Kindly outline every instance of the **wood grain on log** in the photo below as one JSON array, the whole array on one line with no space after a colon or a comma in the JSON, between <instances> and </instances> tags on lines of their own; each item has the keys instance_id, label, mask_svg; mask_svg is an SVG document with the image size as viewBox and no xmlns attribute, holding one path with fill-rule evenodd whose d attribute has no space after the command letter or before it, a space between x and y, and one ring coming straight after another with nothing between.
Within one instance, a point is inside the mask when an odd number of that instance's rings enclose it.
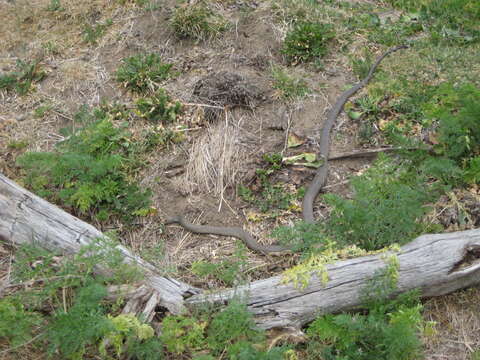
<instances>
[{"instance_id":1,"label":"wood grain on log","mask_svg":"<svg viewBox=\"0 0 480 360\"><path fill-rule=\"evenodd\" d=\"M313 273L307 288L299 289L290 284L283 284L281 276L255 281L235 289L229 289L210 294L200 294L199 290L175 279L159 276L153 266L132 254L124 247L119 246L127 261L136 263L146 271L146 284L151 290L150 294L140 290L138 302L134 296L128 307L142 311L150 318L157 303L178 315L183 309L185 304L192 306L207 302L226 302L238 294L244 300L259 326L266 329L278 327L300 327L320 314L333 313L361 306L361 290L377 270L385 267L385 254L366 256L338 262L327 266L329 281L325 284ZM419 288L425 297L442 295L463 288L480 284L480 229L468 231L421 236L405 246L396 254L399 264L398 293ZM78 219L26 190L0 174L0 240L20 244L34 241L39 245L52 250L74 253L81 247L104 235L94 227Z\"/></svg>"},{"instance_id":2,"label":"wood grain on log","mask_svg":"<svg viewBox=\"0 0 480 360\"><path fill-rule=\"evenodd\" d=\"M17 244L34 243L46 249L71 254L78 252L81 246L90 244L95 240L105 235L93 226L69 214L61 209L19 186L19 185L0 174L0 240ZM180 281L170 278L157 275L157 268L133 254L123 246L117 246L125 257L125 261L129 263L135 263L147 272L147 281L153 292L158 292L159 305L165 307L174 313L179 313L184 309L183 304L184 297L198 293L198 290Z\"/></svg>"},{"instance_id":3,"label":"wood grain on log","mask_svg":"<svg viewBox=\"0 0 480 360\"><path fill-rule=\"evenodd\" d=\"M385 253L342 261L327 266L329 281L324 285L321 279L313 275L306 289L299 289L290 284L282 284L282 277L278 276L252 282L235 290L231 289L207 295L200 294L187 299L187 303L192 304L208 302L225 302L235 296L240 296L246 303L250 311L255 314L255 318L260 327L267 329L278 327L300 327L321 314L334 313L358 307L361 303L361 292L375 271L385 267ZM480 283L480 229L468 231L421 236L405 246L396 254L399 264L398 293L419 288L424 297L438 296Z\"/></svg>"}]
</instances>

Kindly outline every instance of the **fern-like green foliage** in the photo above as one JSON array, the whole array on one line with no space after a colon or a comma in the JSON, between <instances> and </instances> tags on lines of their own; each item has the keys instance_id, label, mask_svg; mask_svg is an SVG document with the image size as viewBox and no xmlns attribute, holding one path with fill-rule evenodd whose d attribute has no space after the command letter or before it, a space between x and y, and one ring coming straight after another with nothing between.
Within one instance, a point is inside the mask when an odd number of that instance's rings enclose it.
<instances>
[{"instance_id":1,"label":"fern-like green foliage","mask_svg":"<svg viewBox=\"0 0 480 360\"><path fill-rule=\"evenodd\" d=\"M25 310L23 303L20 299L13 296L7 297L0 300L0 338L6 339L12 347L18 346L31 340L33 334L36 327L40 325L42 321L42 316L36 312Z\"/></svg>"},{"instance_id":2,"label":"fern-like green foliage","mask_svg":"<svg viewBox=\"0 0 480 360\"><path fill-rule=\"evenodd\" d=\"M49 352L56 353L67 359L83 359L86 353L99 351L105 356L113 353L119 359L125 354L137 354L137 359L156 359L162 347L157 339L153 337L153 329L131 315L113 316L107 314L113 307L104 300L107 293L106 286L112 284L126 284L141 280L142 272L135 265L124 264L124 256L114 240L105 238L98 240L87 246L82 247L77 254L68 256L52 253L31 245L24 245L17 250L11 278L18 282L32 283L31 285L0 301L0 336L4 336L11 345L30 339L33 331L39 332L37 326L42 318L34 310L41 309L44 314L43 321L46 325L45 337L49 344ZM93 272L99 266L103 268L105 274L97 277ZM23 305L30 310L24 310Z\"/></svg>"},{"instance_id":3,"label":"fern-like green foliage","mask_svg":"<svg viewBox=\"0 0 480 360\"><path fill-rule=\"evenodd\" d=\"M332 212L326 226L326 232L341 245L354 244L366 250L377 250L395 243L404 244L420 234L426 227L418 220L425 214L428 209L425 205L431 199L434 194L430 194L408 169L397 164L390 158L381 156L371 168L363 174L350 180L354 193L353 199L345 199L333 194L328 194L324 196L325 201L332 206Z\"/></svg>"},{"instance_id":4,"label":"fern-like green foliage","mask_svg":"<svg viewBox=\"0 0 480 360\"><path fill-rule=\"evenodd\" d=\"M133 343L137 344L142 341L152 339L154 336L154 329L149 325L143 324L132 314L121 314L114 317L107 315L108 320L111 322L113 330L107 334L105 336L100 346L100 352L103 356L107 357L107 347L109 346L113 347L115 353L118 358L121 358L123 353L131 347Z\"/></svg>"},{"instance_id":5,"label":"fern-like green foliage","mask_svg":"<svg viewBox=\"0 0 480 360\"><path fill-rule=\"evenodd\" d=\"M376 273L368 284L364 292L368 310L367 314L346 314L321 316L308 326L307 333L310 339L307 349L307 358L311 360L321 358L327 360L368 360L372 359L385 360L415 360L421 358L421 342L418 336L423 323L421 313L422 307L418 299L418 293L414 292L405 294L394 300L389 300L390 295L396 288L396 279L398 268L398 263L391 259L386 268Z\"/></svg>"},{"instance_id":6,"label":"fern-like green foliage","mask_svg":"<svg viewBox=\"0 0 480 360\"><path fill-rule=\"evenodd\" d=\"M17 159L17 163L26 171L25 184L39 195L51 201L67 206L77 214L82 215L88 218L94 217L101 221L105 221L112 215L120 217L126 222L132 221L135 215L148 211L150 203L150 191L141 189L129 179L129 172L133 171L139 164L135 160L135 147L132 141L132 135L123 127L115 126L108 114L97 109L91 115L90 122L82 128L73 132L64 142L58 144L54 152L28 152ZM89 116L81 112L79 117Z\"/></svg>"},{"instance_id":7,"label":"fern-like green foliage","mask_svg":"<svg viewBox=\"0 0 480 360\"><path fill-rule=\"evenodd\" d=\"M254 347L252 343L247 341L239 341L228 348L228 355L230 360L276 360L285 359L285 354L289 348L286 347L275 347L269 350L259 350L258 348Z\"/></svg>"},{"instance_id":8,"label":"fern-like green foliage","mask_svg":"<svg viewBox=\"0 0 480 360\"><path fill-rule=\"evenodd\" d=\"M306 224L301 222L292 227L280 227L272 233L283 244L295 251L302 252L306 258L312 253L318 253L332 248L337 249L353 245L368 251L378 250L396 244L405 244L427 229L426 225L421 222L421 218L428 210L427 203L439 194L432 188L428 188L422 182L424 178L421 173L417 174L417 169L412 170L408 163L400 163L387 156L380 156L374 165L363 174L351 179L351 185L354 191L354 195L350 200L335 194L326 194L323 198L332 208L330 217L327 221L316 224Z\"/></svg>"},{"instance_id":9,"label":"fern-like green foliage","mask_svg":"<svg viewBox=\"0 0 480 360\"><path fill-rule=\"evenodd\" d=\"M140 54L129 57L122 60L122 65L116 70L116 80L134 92L143 93L147 91L154 91L158 88L158 84L170 78L175 76L175 74L172 70L173 64L168 63L164 63L159 55L154 53L148 54Z\"/></svg>"},{"instance_id":10,"label":"fern-like green foliage","mask_svg":"<svg viewBox=\"0 0 480 360\"><path fill-rule=\"evenodd\" d=\"M214 355L219 355L227 349L231 349L233 345L241 341L247 341L253 343L264 341L264 334L261 330L257 329L252 317L252 315L243 303L232 301L225 309L214 316L207 330L207 342Z\"/></svg>"},{"instance_id":11,"label":"fern-like green foliage","mask_svg":"<svg viewBox=\"0 0 480 360\"><path fill-rule=\"evenodd\" d=\"M97 343L114 329L111 323L105 316L105 309L101 304L107 293L106 288L98 283L93 283L80 289L76 297L74 305L66 313L62 310L58 311L49 325L48 337L51 345L50 352L58 351L67 359L77 360L82 359L86 351L86 347Z\"/></svg>"},{"instance_id":12,"label":"fern-like green foliage","mask_svg":"<svg viewBox=\"0 0 480 360\"><path fill-rule=\"evenodd\" d=\"M162 332L161 339L168 351L174 354L181 354L187 352L192 352L204 348L206 345L206 341L204 333L204 330L207 325L207 323L196 319L192 317L180 316L172 316L174 315L165 317L162 323Z\"/></svg>"}]
</instances>

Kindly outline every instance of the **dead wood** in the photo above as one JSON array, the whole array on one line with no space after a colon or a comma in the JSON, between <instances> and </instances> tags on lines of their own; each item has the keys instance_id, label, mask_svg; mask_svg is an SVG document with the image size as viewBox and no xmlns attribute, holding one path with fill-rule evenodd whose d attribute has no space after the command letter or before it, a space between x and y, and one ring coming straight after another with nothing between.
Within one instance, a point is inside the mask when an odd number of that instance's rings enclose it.
<instances>
[{"instance_id":1,"label":"dead wood","mask_svg":"<svg viewBox=\"0 0 480 360\"><path fill-rule=\"evenodd\" d=\"M146 271L146 283L135 291L126 290L127 305L124 311L142 313L151 320L157 306L165 307L171 312L177 314L184 310L185 305L192 306L207 302L224 303L238 294L244 300L259 326L266 329L273 328L300 327L320 314L334 313L358 307L361 303L361 291L376 271L386 266L385 254L373 255L337 262L326 267L329 279L326 285L313 273L307 288L300 289L290 284L283 284L281 276L255 281L235 289L229 289L210 294L201 294L199 290L175 279L160 276L153 266L134 255L125 248L119 246L127 262L136 263ZM418 288L424 297L438 296L480 283L480 229L465 231L421 236L405 246L396 254L399 264L398 293ZM22 188L0 173L0 240L15 244L34 243L47 249L69 253L76 253L82 245L87 245L97 238L104 236L99 230ZM113 296L118 289L112 289Z\"/></svg>"},{"instance_id":2,"label":"dead wood","mask_svg":"<svg viewBox=\"0 0 480 360\"><path fill-rule=\"evenodd\" d=\"M224 303L235 296L241 297L255 317L256 321L262 329L292 327L299 328L321 314L336 313L358 307L361 303L361 291L376 271L386 266L385 259L386 253L341 261L327 266L328 281L325 285L320 278L314 274L306 288L300 289L290 284L283 284L281 276L255 281L241 287L218 292L214 294L199 294L188 299L186 303L193 304L208 302ZM441 234L423 235L403 247L396 255L400 265L398 283L398 292L402 293L413 289L420 289L423 297L429 297L443 295L459 289L475 285L480 283L480 229Z\"/></svg>"},{"instance_id":3,"label":"dead wood","mask_svg":"<svg viewBox=\"0 0 480 360\"><path fill-rule=\"evenodd\" d=\"M78 252L81 246L90 244L95 240L104 236L100 231L91 225L69 214L58 207L46 201L21 187L17 184L0 174L0 240L17 245L28 243L34 243L46 249L70 254ZM183 302L184 297L200 292L198 290L178 280L158 275L158 270L153 266L132 253L122 246L118 246L124 255L126 262L136 264L146 271L146 280L151 296L155 295L158 299L158 305L163 306L173 313L179 313L184 309Z\"/></svg>"}]
</instances>

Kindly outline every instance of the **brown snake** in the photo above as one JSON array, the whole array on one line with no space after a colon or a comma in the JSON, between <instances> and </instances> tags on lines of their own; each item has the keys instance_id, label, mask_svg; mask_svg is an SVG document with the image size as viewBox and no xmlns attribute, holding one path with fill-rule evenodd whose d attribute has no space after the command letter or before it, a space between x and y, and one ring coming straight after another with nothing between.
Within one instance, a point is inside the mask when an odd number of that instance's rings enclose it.
<instances>
[{"instance_id":1,"label":"brown snake","mask_svg":"<svg viewBox=\"0 0 480 360\"><path fill-rule=\"evenodd\" d=\"M375 71L383 59L390 54L397 51L409 47L405 45L401 45L390 49L380 56L371 67L367 76L361 81L349 89L342 93L328 113L325 123L321 133L319 154L323 159L323 163L318 169L312 181L305 194L302 204L302 213L304 221L308 223L314 223L313 208L314 201L320 191L325 184L328 172L328 160L330 141L330 133L336 119L341 112L348 99L366 85L372 78ZM283 252L290 249L279 245L262 245L257 242L251 234L239 227L223 227L196 225L188 222L180 215L168 219L165 224L177 223L190 232L204 234L211 234L234 237L243 241L248 248L261 253L268 254Z\"/></svg>"}]
</instances>

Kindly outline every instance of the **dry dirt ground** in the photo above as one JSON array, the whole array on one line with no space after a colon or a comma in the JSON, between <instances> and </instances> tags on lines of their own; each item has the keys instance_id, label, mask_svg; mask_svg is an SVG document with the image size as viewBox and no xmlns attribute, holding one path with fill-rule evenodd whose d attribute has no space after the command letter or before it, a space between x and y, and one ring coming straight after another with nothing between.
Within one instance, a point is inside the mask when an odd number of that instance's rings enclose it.
<instances>
[{"instance_id":1,"label":"dry dirt ground","mask_svg":"<svg viewBox=\"0 0 480 360\"><path fill-rule=\"evenodd\" d=\"M134 230L124 231L122 239L128 246L152 260L161 268L195 285L206 288L219 286L214 282L205 283L189 272L192 262L201 260L214 262L231 256L237 247L234 239L190 234L175 226L163 227L162 222L171 215L182 214L195 223L244 226L264 243L272 242L268 235L274 227L300 219L299 206L274 218L262 218L258 221L247 221L255 210L236 195L236 184L256 182L254 170L262 166L262 154L275 152L290 155L315 150L326 111L347 85L357 81L350 68L347 57L336 51L342 44L334 44L321 70L306 66L293 67L288 71L304 77L312 93L301 100L285 101L272 87L271 64L284 64L280 49L287 25L276 22L269 1L246 2L220 1L213 6L232 23L231 29L217 39L199 43L178 39L167 24L177 3L171 0L158 2L153 10L145 10L132 2L121 3L107 0L60 1L66 11L54 12L46 10L52 2L44 0L0 1L0 70L6 72L13 70L16 59L36 59L47 73L46 79L35 85L35 90L24 96L11 92L0 92L0 171L12 179L20 178L14 159L25 150L51 150L61 138L60 129L72 124L73 116L82 104L98 105L102 99L130 104L135 97L114 80L114 73L123 58L143 52L155 52L174 65L180 75L163 86L175 98L185 104L185 142L153 151L146 167L139 176L142 186L152 188L157 215L142 220ZM426 359L469 359L469 354L480 345L479 290L471 289L464 292L426 301L425 318L437 321L437 334L426 340ZM242 89L247 89L252 108L227 105L214 116L206 111L204 94L194 93L200 81L213 74L220 76L239 75ZM347 177L366 169L369 159L332 161L328 181L328 191L348 194ZM253 279L265 277L289 267L296 260L291 257L266 257L249 251L245 272ZM332 136L331 154L350 152L362 148L357 139L358 125L342 113ZM275 179L293 190L306 185L313 176L312 169L297 166L284 168ZM112 19L112 24L95 45L85 43L81 37L83 23ZM286 147L287 134L296 134L305 144L293 150ZM51 109L42 117L36 117L33 111L42 105L50 105ZM15 141L27 141L29 146L21 151L7 146ZM317 218L322 220L323 207L317 202ZM387 58L382 66L388 68L395 61Z\"/></svg>"}]
</instances>

